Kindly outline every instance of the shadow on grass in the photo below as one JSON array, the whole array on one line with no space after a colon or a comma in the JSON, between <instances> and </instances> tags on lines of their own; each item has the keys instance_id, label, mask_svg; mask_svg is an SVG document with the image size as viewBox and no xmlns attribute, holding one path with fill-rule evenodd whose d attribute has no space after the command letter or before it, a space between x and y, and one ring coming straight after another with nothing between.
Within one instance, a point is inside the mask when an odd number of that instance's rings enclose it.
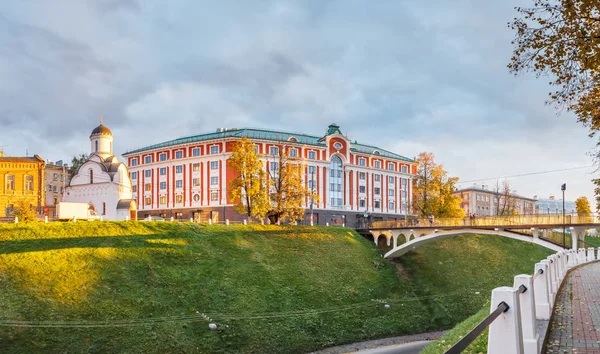
<instances>
[{"instance_id":1,"label":"shadow on grass","mask_svg":"<svg viewBox=\"0 0 600 354\"><path fill-rule=\"evenodd\" d=\"M119 248L165 248L182 249L188 245L180 245L169 243L150 242L150 240L172 239L185 239L185 238L170 234L156 234L154 235L139 235L117 236L98 236L69 238L37 239L0 241L0 254L20 253L42 251L75 248L98 248L102 247Z\"/></svg>"}]
</instances>

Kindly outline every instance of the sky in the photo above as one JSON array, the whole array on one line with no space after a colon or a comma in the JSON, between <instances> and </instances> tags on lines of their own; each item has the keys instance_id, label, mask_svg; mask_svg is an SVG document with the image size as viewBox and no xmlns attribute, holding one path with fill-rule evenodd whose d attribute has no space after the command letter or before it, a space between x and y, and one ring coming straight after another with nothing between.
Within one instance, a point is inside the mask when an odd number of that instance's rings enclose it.
<instances>
[{"instance_id":1,"label":"sky","mask_svg":"<svg viewBox=\"0 0 600 354\"><path fill-rule=\"evenodd\" d=\"M514 7L531 5L534 0L402 0L205 1L93 0L0 2L0 143L6 155L19 156L37 154L48 160L67 160L89 150L89 135L101 116L114 135L114 154L176 138L228 128L251 127L323 135L330 123L336 122L350 139L377 146L411 158L429 150L451 175L459 177L461 187L474 185L471 181L492 178L475 183L489 185L507 179L518 194L531 197L560 196L560 184L567 183L566 200L587 196L594 207L592 178L599 177L594 167L513 178L502 177L547 171L591 166L595 142L572 114L544 104L551 89L548 78L535 79L534 75L513 76L506 68L512 53L513 34L506 24L516 15Z\"/></svg>"}]
</instances>

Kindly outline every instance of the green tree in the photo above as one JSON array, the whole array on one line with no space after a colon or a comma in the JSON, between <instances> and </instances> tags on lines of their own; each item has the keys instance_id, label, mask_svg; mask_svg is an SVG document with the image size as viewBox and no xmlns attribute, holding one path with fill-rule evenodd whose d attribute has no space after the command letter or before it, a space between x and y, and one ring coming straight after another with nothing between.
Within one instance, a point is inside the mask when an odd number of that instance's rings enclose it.
<instances>
[{"instance_id":1,"label":"green tree","mask_svg":"<svg viewBox=\"0 0 600 354\"><path fill-rule=\"evenodd\" d=\"M263 164L257 151L255 146L250 139L245 137L233 144L233 151L231 156L228 160L228 165L234 168L238 174L236 178L230 182L231 198L236 204L234 209L241 214L260 219L264 218L270 207L268 191L268 181L265 173L263 169Z\"/></svg>"},{"instance_id":2,"label":"green tree","mask_svg":"<svg viewBox=\"0 0 600 354\"><path fill-rule=\"evenodd\" d=\"M80 166L84 163L89 159L89 155L85 153L82 153L78 156L74 156L72 160L71 161L71 165L68 169L67 174L68 172L68 180L70 181L75 175Z\"/></svg>"},{"instance_id":3,"label":"green tree","mask_svg":"<svg viewBox=\"0 0 600 354\"><path fill-rule=\"evenodd\" d=\"M28 201L24 200L19 200L15 202L14 207L13 215L18 218L19 222L33 221L37 221L37 214L35 209Z\"/></svg>"},{"instance_id":4,"label":"green tree","mask_svg":"<svg viewBox=\"0 0 600 354\"><path fill-rule=\"evenodd\" d=\"M460 206L462 199L454 195L455 186L458 181L458 177L450 177L444 167L435 163L434 155L431 153L423 152L416 158L417 168L415 194L415 199L414 203L417 213L422 217L434 216L438 218L461 218L465 217L465 212Z\"/></svg>"},{"instance_id":5,"label":"green tree","mask_svg":"<svg viewBox=\"0 0 600 354\"><path fill-rule=\"evenodd\" d=\"M587 216L591 215L591 207L588 199L584 196L577 198L575 202L576 204L576 209L578 216Z\"/></svg>"},{"instance_id":6,"label":"green tree","mask_svg":"<svg viewBox=\"0 0 600 354\"><path fill-rule=\"evenodd\" d=\"M285 146L281 146L281 153L272 161L270 161L269 176L271 193L270 194L270 201L271 207L267 216L272 223L276 223L279 221L286 221L293 222L303 220L305 211L305 202L311 198L318 204L318 196L314 194L305 186L302 176L303 166L299 163L298 159L289 155L289 148Z\"/></svg>"}]
</instances>

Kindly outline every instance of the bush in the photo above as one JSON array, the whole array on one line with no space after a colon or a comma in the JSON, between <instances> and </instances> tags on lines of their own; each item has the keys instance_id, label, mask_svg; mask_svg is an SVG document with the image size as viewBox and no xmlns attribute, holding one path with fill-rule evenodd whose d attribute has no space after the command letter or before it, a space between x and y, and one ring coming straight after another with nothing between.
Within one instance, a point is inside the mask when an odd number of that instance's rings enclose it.
<instances>
[{"instance_id":1,"label":"bush","mask_svg":"<svg viewBox=\"0 0 600 354\"><path fill-rule=\"evenodd\" d=\"M20 200L15 203L13 214L17 217L19 221L37 221L37 214L34 207L26 200Z\"/></svg>"}]
</instances>

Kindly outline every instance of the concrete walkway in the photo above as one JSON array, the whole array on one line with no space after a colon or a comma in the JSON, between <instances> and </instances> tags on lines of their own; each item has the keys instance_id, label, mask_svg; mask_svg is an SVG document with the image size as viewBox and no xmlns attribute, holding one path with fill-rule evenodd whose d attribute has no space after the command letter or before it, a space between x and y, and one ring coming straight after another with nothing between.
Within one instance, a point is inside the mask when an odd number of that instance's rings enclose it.
<instances>
[{"instance_id":1,"label":"concrete walkway","mask_svg":"<svg viewBox=\"0 0 600 354\"><path fill-rule=\"evenodd\" d=\"M388 353L399 353L408 354L417 353L425 346L432 341L440 338L446 331L433 332L395 337L384 338L375 340L360 342L334 347L323 349L310 354L334 354L351 353L372 354L377 353L381 354Z\"/></svg>"},{"instance_id":2,"label":"concrete walkway","mask_svg":"<svg viewBox=\"0 0 600 354\"><path fill-rule=\"evenodd\" d=\"M544 353L588 353L600 354L600 261L576 269L569 273L561 291L558 295L556 302L547 343L544 349Z\"/></svg>"}]
</instances>

